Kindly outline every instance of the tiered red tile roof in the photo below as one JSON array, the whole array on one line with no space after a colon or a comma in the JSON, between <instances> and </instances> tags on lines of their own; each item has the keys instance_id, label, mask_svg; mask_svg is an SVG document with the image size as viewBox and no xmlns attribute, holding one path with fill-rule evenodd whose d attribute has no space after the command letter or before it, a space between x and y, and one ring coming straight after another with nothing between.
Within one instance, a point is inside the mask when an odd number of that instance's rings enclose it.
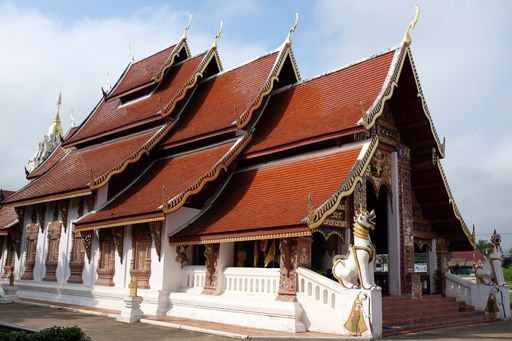
<instances>
[{"instance_id":1,"label":"tiered red tile roof","mask_svg":"<svg viewBox=\"0 0 512 341\"><path fill-rule=\"evenodd\" d=\"M66 154L69 150L64 149L60 143L51 154L43 162L27 176L27 179L33 179L38 177L44 174L62 159Z\"/></svg>"},{"instance_id":2,"label":"tiered red tile roof","mask_svg":"<svg viewBox=\"0 0 512 341\"><path fill-rule=\"evenodd\" d=\"M230 141L217 146L156 161L133 186L99 211L88 215L75 224L80 228L92 225L97 226L131 220L142 215L146 218L154 216L163 216L163 212L157 208L163 204L162 198L163 190L170 199L185 190L204 174L208 172L234 145L236 141Z\"/></svg>"},{"instance_id":3,"label":"tiered red tile roof","mask_svg":"<svg viewBox=\"0 0 512 341\"><path fill-rule=\"evenodd\" d=\"M48 172L31 182L19 191L5 201L5 203L12 203L74 191L82 189L87 189L93 175L97 177L108 171L118 164L126 160L129 156L135 152L158 131L162 127L158 127L150 130L97 145L81 149L77 149L69 153Z\"/></svg>"},{"instance_id":4,"label":"tiered red tile roof","mask_svg":"<svg viewBox=\"0 0 512 341\"><path fill-rule=\"evenodd\" d=\"M262 235L273 233L284 230L307 231L308 226L300 222L308 215L308 197L311 192L313 206L317 207L338 189L352 169L361 151L361 145L347 150L339 149L328 154L304 156L293 160L287 160L271 165L264 165L259 168L239 172L235 174L221 196L215 202L212 207L195 222L171 238L173 242L194 241L207 240L211 238L226 238L239 236Z\"/></svg>"},{"instance_id":5,"label":"tiered red tile roof","mask_svg":"<svg viewBox=\"0 0 512 341\"><path fill-rule=\"evenodd\" d=\"M112 98L101 102L98 107L85 122L81 128L66 143L71 143L99 135L106 132L115 130L122 127L126 127L139 122L153 118L160 118L159 112L166 103L174 97L190 77L196 70L205 55L202 54L185 61L171 68L167 74L167 78L165 86L159 87L153 94L134 101L123 104L120 98ZM147 59L150 60L159 54Z\"/></svg>"},{"instance_id":6,"label":"tiered red tile roof","mask_svg":"<svg viewBox=\"0 0 512 341\"><path fill-rule=\"evenodd\" d=\"M245 153L248 154L304 140L350 129L356 127L362 115L362 110L371 106L376 99L385 82L395 50L302 83L272 96L266 110L266 114L258 128L258 132L251 145Z\"/></svg>"},{"instance_id":7,"label":"tiered red tile roof","mask_svg":"<svg viewBox=\"0 0 512 341\"><path fill-rule=\"evenodd\" d=\"M137 62L130 64L118 83L115 87L109 97L117 96L129 90L135 89L153 82L153 77L162 67L176 47L176 44L169 47L152 55Z\"/></svg>"},{"instance_id":8,"label":"tiered red tile roof","mask_svg":"<svg viewBox=\"0 0 512 341\"><path fill-rule=\"evenodd\" d=\"M164 140L162 144L169 144L194 137L232 127L238 115L246 110L262 89L280 52L275 52L259 58L251 62L213 77L199 84L194 94L193 99L180 120L174 133L170 134L168 139Z\"/></svg>"},{"instance_id":9,"label":"tiered red tile roof","mask_svg":"<svg viewBox=\"0 0 512 341\"><path fill-rule=\"evenodd\" d=\"M18 220L18 218L14 208L10 207L0 207L0 235L7 233L6 231L5 231L7 227L11 225ZM0 202L11 195L16 192L12 191L4 190L2 189L0 192Z\"/></svg>"}]
</instances>

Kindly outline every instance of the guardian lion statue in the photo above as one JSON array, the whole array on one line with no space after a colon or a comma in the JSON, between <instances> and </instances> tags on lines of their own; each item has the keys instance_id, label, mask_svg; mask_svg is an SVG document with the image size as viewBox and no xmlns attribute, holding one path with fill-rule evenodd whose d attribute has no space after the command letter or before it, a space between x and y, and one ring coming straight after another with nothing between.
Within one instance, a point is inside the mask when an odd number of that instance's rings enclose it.
<instances>
[{"instance_id":1,"label":"guardian lion statue","mask_svg":"<svg viewBox=\"0 0 512 341\"><path fill-rule=\"evenodd\" d=\"M501 243L501 236L494 230L490 240L490 248L488 251L488 255L484 255L484 262L475 264L475 276L477 280L477 283L481 283L489 285L495 283L500 286L505 286L506 284L503 273L502 265L503 261Z\"/></svg>"},{"instance_id":2,"label":"guardian lion statue","mask_svg":"<svg viewBox=\"0 0 512 341\"><path fill-rule=\"evenodd\" d=\"M354 244L350 246L349 253L344 256L336 256L333 261L333 265L332 272L339 282L345 288L358 288L369 289L377 287L374 280L374 272L376 251L370 240L369 231L375 229L375 221L376 215L374 209L370 212L361 209L359 213L354 218L353 230L354 238Z\"/></svg>"}]
</instances>

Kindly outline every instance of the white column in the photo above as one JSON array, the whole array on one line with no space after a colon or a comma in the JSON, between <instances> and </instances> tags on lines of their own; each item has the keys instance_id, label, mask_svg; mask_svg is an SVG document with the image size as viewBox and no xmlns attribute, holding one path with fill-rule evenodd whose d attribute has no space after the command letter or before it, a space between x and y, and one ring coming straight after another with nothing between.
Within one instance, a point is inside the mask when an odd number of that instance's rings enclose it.
<instances>
[{"instance_id":1,"label":"white column","mask_svg":"<svg viewBox=\"0 0 512 341\"><path fill-rule=\"evenodd\" d=\"M388 247L389 269L389 294L392 295L397 296L401 295L400 270L400 227L399 204L398 164L397 152L393 152L391 155L391 168L392 188L392 192L389 198L387 206L388 220Z\"/></svg>"},{"instance_id":2,"label":"white column","mask_svg":"<svg viewBox=\"0 0 512 341\"><path fill-rule=\"evenodd\" d=\"M432 248L431 250L427 248L427 265L430 284L430 293L435 293L436 288L435 287L434 274L437 269L437 265L436 246L436 240L432 238L431 242Z\"/></svg>"},{"instance_id":3,"label":"white column","mask_svg":"<svg viewBox=\"0 0 512 341\"><path fill-rule=\"evenodd\" d=\"M48 243L47 239L48 231L48 227L49 223L53 220L53 214L54 202L50 203L46 203L45 211L44 216L45 219L44 224L46 226L40 226L38 233L38 238L37 242L35 260L35 264L33 272L34 281L41 281L45 276L46 271L45 264L47 253ZM40 230L43 229L43 231Z\"/></svg>"},{"instance_id":4,"label":"white column","mask_svg":"<svg viewBox=\"0 0 512 341\"><path fill-rule=\"evenodd\" d=\"M220 243L219 252L219 258L217 264L217 272L218 276L217 287L217 292L221 294L224 290L224 269L233 266L234 250L234 243L232 242L230 243Z\"/></svg>"},{"instance_id":5,"label":"white column","mask_svg":"<svg viewBox=\"0 0 512 341\"><path fill-rule=\"evenodd\" d=\"M7 236L2 236L4 237L0 237L0 248L2 251L0 255L0 278L3 276L5 263L7 258L7 246L8 248L7 240Z\"/></svg>"}]
</instances>

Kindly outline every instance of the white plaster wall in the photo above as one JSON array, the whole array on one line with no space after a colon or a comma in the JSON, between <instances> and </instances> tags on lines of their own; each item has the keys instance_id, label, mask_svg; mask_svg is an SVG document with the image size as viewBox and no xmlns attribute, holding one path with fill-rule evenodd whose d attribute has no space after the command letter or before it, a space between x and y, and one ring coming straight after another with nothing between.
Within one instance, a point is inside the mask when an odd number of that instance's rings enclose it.
<instances>
[{"instance_id":1,"label":"white plaster wall","mask_svg":"<svg viewBox=\"0 0 512 341\"><path fill-rule=\"evenodd\" d=\"M107 201L108 199L108 184L103 186L96 191L95 204L94 209L96 210L103 206Z\"/></svg>"},{"instance_id":2,"label":"white plaster wall","mask_svg":"<svg viewBox=\"0 0 512 341\"><path fill-rule=\"evenodd\" d=\"M113 278L114 286L118 288L124 288L126 285L127 265L126 254L128 249L127 245L127 239L130 239L129 247L131 248L131 233L127 233L124 227L118 228L123 234L123 254L120 256L117 250L117 246L115 249L115 270Z\"/></svg>"},{"instance_id":3,"label":"white plaster wall","mask_svg":"<svg viewBox=\"0 0 512 341\"><path fill-rule=\"evenodd\" d=\"M3 276L4 272L4 268L7 256L7 236L3 236L0 241L1 245L0 249L2 249L2 253L0 255L0 278Z\"/></svg>"},{"instance_id":4,"label":"white plaster wall","mask_svg":"<svg viewBox=\"0 0 512 341\"><path fill-rule=\"evenodd\" d=\"M162 290L164 285L163 284L164 278L163 274L164 268L163 254L164 250L166 244L169 245L168 240L165 233L165 228L163 228L162 233L162 237L160 241L161 251L161 257L159 261L158 255L156 249L155 241L153 240L152 244L151 253L151 275L149 280L150 288L153 290Z\"/></svg>"},{"instance_id":5,"label":"white plaster wall","mask_svg":"<svg viewBox=\"0 0 512 341\"><path fill-rule=\"evenodd\" d=\"M96 231L93 235L93 240L91 248L91 260L87 259L87 255L84 256L84 267L82 277L83 275L83 284L91 286L96 282L97 278L97 274L96 269L99 259L99 248L98 235Z\"/></svg>"},{"instance_id":6,"label":"white plaster wall","mask_svg":"<svg viewBox=\"0 0 512 341\"><path fill-rule=\"evenodd\" d=\"M233 266L234 248L234 243L220 243L219 250L219 258L217 264L218 277L217 290L220 293L224 287L224 283L225 277L223 274L224 269L228 268Z\"/></svg>"},{"instance_id":7,"label":"white plaster wall","mask_svg":"<svg viewBox=\"0 0 512 341\"><path fill-rule=\"evenodd\" d=\"M36 261L33 273L34 277L34 281L41 281L44 277L46 272L45 263L47 255L47 247L48 243L47 241L48 227L50 223L53 219L53 215L54 203L47 203L45 209L45 220L44 224L43 231L39 227L36 254Z\"/></svg>"},{"instance_id":8,"label":"white plaster wall","mask_svg":"<svg viewBox=\"0 0 512 341\"><path fill-rule=\"evenodd\" d=\"M174 246L172 248L168 241L168 237L174 234L181 229L181 228L198 214L200 210L184 207L182 207L177 211L167 215L164 226L164 230L162 234L162 264L160 265L162 270L161 274L162 278L161 277L162 284L161 289L168 291L177 291L181 286L181 265L175 261L177 254Z\"/></svg>"},{"instance_id":9,"label":"white plaster wall","mask_svg":"<svg viewBox=\"0 0 512 341\"><path fill-rule=\"evenodd\" d=\"M391 166L392 188L392 192L390 196L391 202L388 201L388 208L387 212L388 218L388 248L389 270L389 280L388 284L389 294L398 296L401 294L400 271L400 228L399 205L398 165L398 159L397 152L393 152L391 155Z\"/></svg>"},{"instance_id":10,"label":"white plaster wall","mask_svg":"<svg viewBox=\"0 0 512 341\"><path fill-rule=\"evenodd\" d=\"M69 262L71 257L73 237L73 222L78 219L78 210L79 198L74 198L69 201L68 211L67 230L64 234L64 229L62 232L61 239L59 247L59 266L57 270L57 277L59 283L66 283L70 276L70 272Z\"/></svg>"},{"instance_id":11,"label":"white plaster wall","mask_svg":"<svg viewBox=\"0 0 512 341\"><path fill-rule=\"evenodd\" d=\"M21 237L20 249L19 258L16 253L15 266L15 279L19 280L24 271L24 266L26 250L26 245L27 243L26 238L27 234L26 227L27 223L29 222L32 211L33 206L27 206L24 210L24 214L23 221L20 222L22 230Z\"/></svg>"}]
</instances>

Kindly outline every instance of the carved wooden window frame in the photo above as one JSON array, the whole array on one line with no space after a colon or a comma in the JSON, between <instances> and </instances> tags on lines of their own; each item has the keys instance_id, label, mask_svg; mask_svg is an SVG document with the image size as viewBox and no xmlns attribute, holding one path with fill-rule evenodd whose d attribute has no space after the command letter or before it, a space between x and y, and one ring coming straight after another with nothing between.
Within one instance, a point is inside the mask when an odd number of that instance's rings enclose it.
<instances>
[{"instance_id":1,"label":"carved wooden window frame","mask_svg":"<svg viewBox=\"0 0 512 341\"><path fill-rule=\"evenodd\" d=\"M115 246L113 237L111 229L103 229L99 231L99 248L100 256L98 260L97 270L98 278L95 285L114 286L113 278L115 273Z\"/></svg>"},{"instance_id":2,"label":"carved wooden window frame","mask_svg":"<svg viewBox=\"0 0 512 341\"><path fill-rule=\"evenodd\" d=\"M149 279L151 275L151 261L152 237L150 229L148 224L137 224L132 227L132 253L130 271L130 275L137 277L138 288L145 289L150 289Z\"/></svg>"}]
</instances>

